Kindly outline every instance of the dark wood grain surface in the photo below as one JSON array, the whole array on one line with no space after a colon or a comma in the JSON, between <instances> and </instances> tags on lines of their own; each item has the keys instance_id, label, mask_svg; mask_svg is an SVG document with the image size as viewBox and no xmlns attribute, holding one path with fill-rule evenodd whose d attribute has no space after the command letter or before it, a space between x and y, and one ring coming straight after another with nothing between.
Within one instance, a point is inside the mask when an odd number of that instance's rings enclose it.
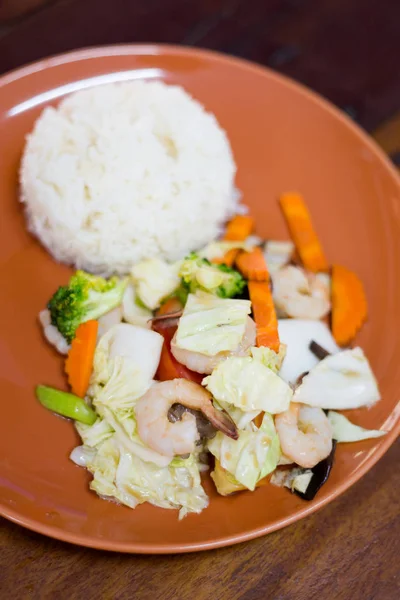
<instances>
[{"instance_id":1,"label":"dark wood grain surface","mask_svg":"<svg viewBox=\"0 0 400 600\"><path fill-rule=\"evenodd\" d=\"M399 552L400 542L399 494L400 490L400 446L398 442L377 465L347 493L313 516L272 535L230 548L198 554L177 556L129 556L82 549L32 533L4 520L0 520L0 599L53 599L158 600L256 600L314 600L394 600L400 596ZM376 129L376 139L400 165L400 0L145 0L0 0L0 73L44 56L78 47L118 42L163 42L199 45L231 53L266 64L305 83L329 98L367 129Z\"/></svg>"}]
</instances>

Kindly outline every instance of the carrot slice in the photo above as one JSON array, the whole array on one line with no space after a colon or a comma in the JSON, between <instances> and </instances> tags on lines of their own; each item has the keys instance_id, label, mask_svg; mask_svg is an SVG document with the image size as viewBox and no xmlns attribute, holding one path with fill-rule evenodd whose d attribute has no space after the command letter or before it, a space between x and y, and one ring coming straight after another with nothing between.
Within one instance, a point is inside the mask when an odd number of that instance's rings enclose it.
<instances>
[{"instance_id":1,"label":"carrot slice","mask_svg":"<svg viewBox=\"0 0 400 600\"><path fill-rule=\"evenodd\" d=\"M178 298L174 296L173 296L169 298L164 302L163 302L157 311L156 315L159 316L165 315L170 313L174 313L182 310L183 309L183 305L182 304Z\"/></svg>"},{"instance_id":2,"label":"carrot slice","mask_svg":"<svg viewBox=\"0 0 400 600\"><path fill-rule=\"evenodd\" d=\"M225 241L244 241L251 233L254 227L254 222L253 218L247 215L235 215L228 224L223 239ZM225 264L230 267L232 266L239 252L239 249L234 248L227 251L224 256L212 259L213 264Z\"/></svg>"},{"instance_id":3,"label":"carrot slice","mask_svg":"<svg viewBox=\"0 0 400 600\"><path fill-rule=\"evenodd\" d=\"M254 247L250 252L241 251L236 259L236 266L243 276L246 279L250 281L269 281L269 273L263 253L259 247Z\"/></svg>"},{"instance_id":4,"label":"carrot slice","mask_svg":"<svg viewBox=\"0 0 400 600\"><path fill-rule=\"evenodd\" d=\"M296 193L288 193L281 196L280 203L290 231L290 233L302 262L305 268L313 272L328 271L328 263L324 254L322 247L312 224L311 217L302 196Z\"/></svg>"},{"instance_id":5,"label":"carrot slice","mask_svg":"<svg viewBox=\"0 0 400 600\"><path fill-rule=\"evenodd\" d=\"M270 286L268 282L249 281L248 286L250 298L252 305L252 309L257 328L257 346L266 346L270 348L275 352L279 352L280 343L278 331L278 324Z\"/></svg>"},{"instance_id":6,"label":"carrot slice","mask_svg":"<svg viewBox=\"0 0 400 600\"><path fill-rule=\"evenodd\" d=\"M97 339L98 325L98 321L94 320L89 320L79 325L77 329L65 362L65 370L68 376L68 380L73 393L78 396L84 398L88 387L91 375L94 355Z\"/></svg>"},{"instance_id":7,"label":"carrot slice","mask_svg":"<svg viewBox=\"0 0 400 600\"><path fill-rule=\"evenodd\" d=\"M332 270L332 333L337 343L341 346L347 345L353 339L367 317L367 302L362 282L354 272L340 265L333 265Z\"/></svg>"},{"instance_id":8,"label":"carrot slice","mask_svg":"<svg viewBox=\"0 0 400 600\"><path fill-rule=\"evenodd\" d=\"M237 215L230 220L227 226L225 234L223 239L226 241L242 241L246 239L251 233L254 226L254 222L253 218L247 215Z\"/></svg>"}]
</instances>

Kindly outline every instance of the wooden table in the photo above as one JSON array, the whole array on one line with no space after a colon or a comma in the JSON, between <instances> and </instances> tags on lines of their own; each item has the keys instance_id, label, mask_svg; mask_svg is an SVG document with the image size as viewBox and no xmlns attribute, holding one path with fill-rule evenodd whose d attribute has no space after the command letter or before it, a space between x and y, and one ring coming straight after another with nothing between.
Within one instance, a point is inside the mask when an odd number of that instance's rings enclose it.
<instances>
[{"instance_id":1,"label":"wooden table","mask_svg":"<svg viewBox=\"0 0 400 600\"><path fill-rule=\"evenodd\" d=\"M367 475L342 497L307 519L264 538L222 550L182 556L128 556L77 548L22 529L4 520L0 521L0 599L103 600L220 600L314 600L393 600L400 597L399 565L400 535L399 503L400 481L400 446L398 442ZM396 0L318 0L201 0L2 0L0 4L0 73L46 55L82 46L120 42L153 41L199 45L228 52L266 64L307 84L332 100L368 130L374 130L377 141L400 163L400 91L399 79L400 31L400 2Z\"/></svg>"}]
</instances>

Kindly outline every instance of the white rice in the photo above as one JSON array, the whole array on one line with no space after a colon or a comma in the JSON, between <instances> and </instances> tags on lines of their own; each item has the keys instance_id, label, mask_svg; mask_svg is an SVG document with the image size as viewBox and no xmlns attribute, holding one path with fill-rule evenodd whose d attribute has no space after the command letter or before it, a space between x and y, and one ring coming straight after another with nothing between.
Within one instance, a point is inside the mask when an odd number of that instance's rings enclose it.
<instances>
[{"instance_id":1,"label":"white rice","mask_svg":"<svg viewBox=\"0 0 400 600\"><path fill-rule=\"evenodd\" d=\"M25 203L28 226L57 260L97 273L128 272L132 264L144 258L157 256L173 261L211 241L219 234L223 222L236 210L237 193L234 187L235 165L228 139L215 118L181 88L157 82L131 82L101 86L72 94L61 102L57 109L50 107L45 109L28 137L21 167L21 201Z\"/></svg>"}]
</instances>

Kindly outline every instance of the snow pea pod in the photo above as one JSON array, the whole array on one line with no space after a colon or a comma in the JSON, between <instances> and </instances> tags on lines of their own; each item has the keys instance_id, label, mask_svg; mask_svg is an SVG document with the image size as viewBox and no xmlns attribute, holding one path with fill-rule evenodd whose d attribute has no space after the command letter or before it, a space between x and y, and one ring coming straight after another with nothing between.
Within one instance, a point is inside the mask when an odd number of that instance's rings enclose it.
<instances>
[{"instance_id":1,"label":"snow pea pod","mask_svg":"<svg viewBox=\"0 0 400 600\"><path fill-rule=\"evenodd\" d=\"M65 392L43 385L36 386L36 394L39 401L44 407L60 415L71 418L84 424L91 425L96 421L97 416L91 407L86 404L84 400L72 394Z\"/></svg>"}]
</instances>

